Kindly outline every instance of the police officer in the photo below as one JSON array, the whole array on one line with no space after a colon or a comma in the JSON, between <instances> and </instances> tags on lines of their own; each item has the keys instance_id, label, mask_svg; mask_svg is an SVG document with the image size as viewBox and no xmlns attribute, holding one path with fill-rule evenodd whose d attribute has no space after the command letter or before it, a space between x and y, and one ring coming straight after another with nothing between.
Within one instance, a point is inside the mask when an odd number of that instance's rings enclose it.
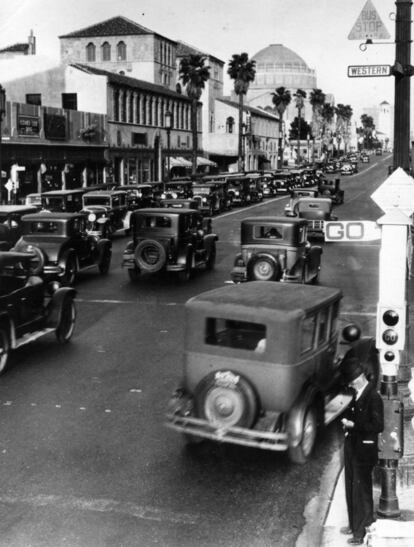
<instances>
[{"instance_id":1,"label":"police officer","mask_svg":"<svg viewBox=\"0 0 414 547\"><path fill-rule=\"evenodd\" d=\"M346 411L342 423L345 432L344 453L345 481L346 499L349 523L349 527L340 529L342 533L352 535L348 542L352 545L363 544L366 528L371 525L374 520L373 507L372 471L378 460L378 435L384 429L383 403L375 385L368 381L358 358L352 358L347 361L343 374L346 382L353 390L354 394L352 401Z\"/></svg>"}]
</instances>

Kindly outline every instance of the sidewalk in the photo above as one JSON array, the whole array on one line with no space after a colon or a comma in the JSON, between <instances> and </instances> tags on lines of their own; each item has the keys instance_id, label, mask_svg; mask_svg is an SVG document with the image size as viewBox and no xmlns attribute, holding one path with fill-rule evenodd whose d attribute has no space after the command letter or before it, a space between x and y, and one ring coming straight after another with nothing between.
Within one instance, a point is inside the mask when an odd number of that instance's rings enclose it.
<instances>
[{"instance_id":1,"label":"sidewalk","mask_svg":"<svg viewBox=\"0 0 414 547\"><path fill-rule=\"evenodd\" d=\"M397 519L389 519L379 518L371 527L365 538L365 544L372 547L412 547L414 543L414 433L410 421L405 426L405 439L404 458L400 461L397 479L397 494L401 516ZM347 512L345 497L344 472L342 468L333 493L326 520L324 524L321 547L348 547L347 540L350 536L340 534L340 528L348 525ZM377 484L374 488L374 503L377 508L381 490Z\"/></svg>"}]
</instances>

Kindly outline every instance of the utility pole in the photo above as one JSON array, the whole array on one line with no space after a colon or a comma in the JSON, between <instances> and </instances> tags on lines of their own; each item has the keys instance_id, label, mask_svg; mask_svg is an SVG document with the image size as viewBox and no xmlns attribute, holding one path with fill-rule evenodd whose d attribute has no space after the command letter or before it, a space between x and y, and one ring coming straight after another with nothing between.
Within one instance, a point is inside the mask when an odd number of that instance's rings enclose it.
<instances>
[{"instance_id":1,"label":"utility pole","mask_svg":"<svg viewBox=\"0 0 414 547\"><path fill-rule=\"evenodd\" d=\"M407 172L410 170L410 78L413 72L413 68L411 65L411 18L412 0L395 0L396 7L395 32L396 53L395 62L393 69L393 73L395 77L394 140L393 170L396 170L399 166Z\"/></svg>"}]
</instances>

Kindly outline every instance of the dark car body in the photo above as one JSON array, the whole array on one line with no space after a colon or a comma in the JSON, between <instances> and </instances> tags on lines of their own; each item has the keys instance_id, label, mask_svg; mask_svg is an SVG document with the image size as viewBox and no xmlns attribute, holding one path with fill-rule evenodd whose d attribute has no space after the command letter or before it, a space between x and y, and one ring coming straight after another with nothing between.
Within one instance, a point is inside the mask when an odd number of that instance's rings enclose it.
<instances>
[{"instance_id":1,"label":"dark car body","mask_svg":"<svg viewBox=\"0 0 414 547\"><path fill-rule=\"evenodd\" d=\"M72 336L76 315L74 302L75 290L71 288L49 287L42 278L32 273L32 256L26 253L14 252L0 252L0 375L8 368L10 351L15 349L49 333L55 333L58 340L63 343L67 342Z\"/></svg>"},{"instance_id":2,"label":"dark car body","mask_svg":"<svg viewBox=\"0 0 414 547\"><path fill-rule=\"evenodd\" d=\"M12 248L21 236L22 235L21 220L24 215L37 212L38 210L36 206L18 205L0 205L0 251L6 251Z\"/></svg>"},{"instance_id":3,"label":"dark car body","mask_svg":"<svg viewBox=\"0 0 414 547\"><path fill-rule=\"evenodd\" d=\"M248 175L230 174L227 180L228 184L228 193L231 199L233 207L237 205L244 206L261 201L263 195L260 180L260 176L256 174Z\"/></svg>"},{"instance_id":4,"label":"dark car body","mask_svg":"<svg viewBox=\"0 0 414 547\"><path fill-rule=\"evenodd\" d=\"M82 208L83 205L82 200L83 195L88 192L88 188L76 188L78 189L48 191L41 194L42 209L54 212L65 212L72 213L79 212Z\"/></svg>"},{"instance_id":5,"label":"dark car body","mask_svg":"<svg viewBox=\"0 0 414 547\"><path fill-rule=\"evenodd\" d=\"M232 196L229 192L229 182L224 178L219 178L217 179L213 176L204 176L202 179L202 183L207 183L213 186L217 192L219 196L220 200L220 210L230 210L232 207Z\"/></svg>"},{"instance_id":6,"label":"dark car body","mask_svg":"<svg viewBox=\"0 0 414 547\"><path fill-rule=\"evenodd\" d=\"M88 224L87 228L90 233L98 237L109 237L115 232L119 230L129 230L128 201L128 193L124 190L115 190L109 191L101 190L85 193L82 198L83 206L81 212L87 215L88 220Z\"/></svg>"},{"instance_id":7,"label":"dark car body","mask_svg":"<svg viewBox=\"0 0 414 547\"><path fill-rule=\"evenodd\" d=\"M223 208L223 203L220 195L216 188L216 185L213 183L201 183L199 184L193 184L192 191L193 189L193 198L191 199L198 201L198 209L204 214L211 216L221 212Z\"/></svg>"},{"instance_id":8,"label":"dark car body","mask_svg":"<svg viewBox=\"0 0 414 547\"><path fill-rule=\"evenodd\" d=\"M351 394L341 393L342 357L337 353L339 346L338 319L342 294L339 289L318 286L294 285L266 282L254 282L227 286L209 291L192 298L186 304L186 331L181 384L169 401L166 425L183 434L189 443L204 439L275 451L287 451L292 462L303 463L310 457L317 435L318 424L327 424L344 411L352 398ZM367 353L363 361L373 360L378 371L378 357L375 350ZM355 335L354 344L360 342Z\"/></svg>"},{"instance_id":9,"label":"dark car body","mask_svg":"<svg viewBox=\"0 0 414 547\"><path fill-rule=\"evenodd\" d=\"M308 225L307 229L308 233L308 237L320 237L324 239L324 222L337 220L337 217L332 214L332 200L329 198L300 198L296 204L294 213L300 218L307 220Z\"/></svg>"},{"instance_id":10,"label":"dark car body","mask_svg":"<svg viewBox=\"0 0 414 547\"><path fill-rule=\"evenodd\" d=\"M217 234L205 232L202 213L198 210L169 208L152 208L134 211L131 217L131 231L133 239L129 241L123 254L122 266L127 268L130 279L135 280L143 273L152 274L160 271L177 273L180 279L185 280L189 279L193 270L202 267L212 269L215 263Z\"/></svg>"},{"instance_id":11,"label":"dark car body","mask_svg":"<svg viewBox=\"0 0 414 547\"><path fill-rule=\"evenodd\" d=\"M86 228L87 220L83 213L58 213L40 212L36 214L24 216L22 220L22 235L13 250L24 252L34 253L37 261L37 269L46 279L55 279L65 284L73 284L79 271L93 266L97 266L101 274L106 274L110 266L112 250L112 244L110 240L102 238L98 239L88 233Z\"/></svg>"},{"instance_id":12,"label":"dark car body","mask_svg":"<svg viewBox=\"0 0 414 547\"><path fill-rule=\"evenodd\" d=\"M295 208L299 199L304 198L302 197L317 198L319 195L319 188L315 187L303 188L298 187L291 190L289 202L285 205L284 212L285 216L291 217L296 215L297 212Z\"/></svg>"},{"instance_id":13,"label":"dark car body","mask_svg":"<svg viewBox=\"0 0 414 547\"><path fill-rule=\"evenodd\" d=\"M187 199L193 197L193 193L192 189L193 183L191 180L183 180L179 181L175 180L164 183L164 190L161 196L161 199Z\"/></svg>"},{"instance_id":14,"label":"dark car body","mask_svg":"<svg viewBox=\"0 0 414 547\"><path fill-rule=\"evenodd\" d=\"M327 197L331 199L334 204L344 204L344 190L341 189L340 184L340 179L330 180L326 179L322 179L319 184L319 191L322 197Z\"/></svg>"},{"instance_id":15,"label":"dark car body","mask_svg":"<svg viewBox=\"0 0 414 547\"><path fill-rule=\"evenodd\" d=\"M316 283L319 277L322 251L321 246L311 246L307 239L307 222L303 220L280 217L251 217L243 220L241 224L241 252L237 254L231 274L231 278L236 283L255 280L266 281L276 281L292 283Z\"/></svg>"},{"instance_id":16,"label":"dark car body","mask_svg":"<svg viewBox=\"0 0 414 547\"><path fill-rule=\"evenodd\" d=\"M282 172L278 173L275 173L274 178L274 182L276 189L276 195L285 195L289 194L293 187L293 176L286 172Z\"/></svg>"}]
</instances>

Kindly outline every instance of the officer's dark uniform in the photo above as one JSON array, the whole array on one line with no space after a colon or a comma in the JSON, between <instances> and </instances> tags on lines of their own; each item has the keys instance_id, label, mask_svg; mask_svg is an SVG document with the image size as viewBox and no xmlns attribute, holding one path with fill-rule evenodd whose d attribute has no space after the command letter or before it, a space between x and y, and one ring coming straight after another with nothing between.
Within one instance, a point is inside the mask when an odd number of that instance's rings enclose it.
<instances>
[{"instance_id":1,"label":"officer's dark uniform","mask_svg":"<svg viewBox=\"0 0 414 547\"><path fill-rule=\"evenodd\" d=\"M349 524L355 538L362 539L365 535L365 528L373 523L373 504L372 471L378 460L378 434L383 431L384 426L383 409L383 403L381 397L373 384L369 382L365 387L357 401L354 397L343 417L355 423L354 427L346 430L344 448L345 476L346 499L348 511ZM357 360L353 358L351 366L347 373L348 383L360 375L362 371Z\"/></svg>"}]
</instances>

